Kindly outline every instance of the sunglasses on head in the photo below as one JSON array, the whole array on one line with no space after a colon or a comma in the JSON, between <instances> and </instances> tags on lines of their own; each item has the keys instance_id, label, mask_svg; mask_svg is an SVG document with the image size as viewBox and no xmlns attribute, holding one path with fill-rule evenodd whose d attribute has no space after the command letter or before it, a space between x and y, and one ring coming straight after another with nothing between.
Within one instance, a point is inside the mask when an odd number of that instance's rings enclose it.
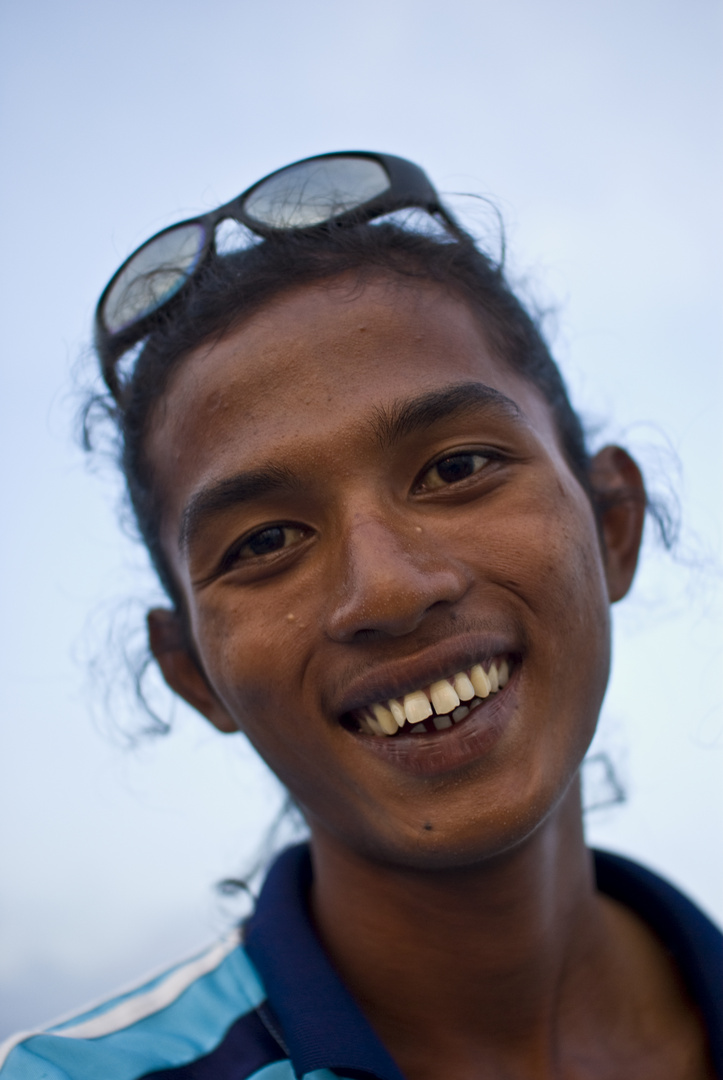
<instances>
[{"instance_id":1,"label":"sunglasses on head","mask_svg":"<svg viewBox=\"0 0 723 1080\"><path fill-rule=\"evenodd\" d=\"M181 294L185 286L215 252L215 231L220 222L231 218L265 240L276 234L366 223L399 210L417 208L440 217L455 234L459 229L440 202L436 191L422 169L405 159L381 153L353 151L325 154L305 159L271 173L235 198L215 210L164 229L140 246L120 267L103 292L95 313L95 337L104 377L112 393L117 396L119 388L116 365L122 354L143 338L152 327L154 317Z\"/></svg>"}]
</instances>

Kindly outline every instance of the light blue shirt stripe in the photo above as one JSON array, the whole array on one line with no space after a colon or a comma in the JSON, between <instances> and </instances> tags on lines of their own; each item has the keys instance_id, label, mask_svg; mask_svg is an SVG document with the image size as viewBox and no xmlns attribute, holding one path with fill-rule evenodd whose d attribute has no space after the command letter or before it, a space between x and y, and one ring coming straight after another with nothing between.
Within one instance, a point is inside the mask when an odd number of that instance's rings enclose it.
<instances>
[{"instance_id":1,"label":"light blue shirt stripe","mask_svg":"<svg viewBox=\"0 0 723 1080\"><path fill-rule=\"evenodd\" d=\"M236 947L215 969L192 982L171 1003L141 1019L95 1038L81 1038L49 1032L33 1035L12 1050L0 1075L3 1080L133 1080L151 1071L184 1064L208 1053L217 1046L233 1022L265 1000L264 990L253 966L241 947ZM149 986L157 989L164 981L160 978L132 993L110 1000L106 1008L96 1009L64 1024L56 1030L69 1032L80 1023L108 1013L121 1002L130 1010Z\"/></svg>"}]
</instances>

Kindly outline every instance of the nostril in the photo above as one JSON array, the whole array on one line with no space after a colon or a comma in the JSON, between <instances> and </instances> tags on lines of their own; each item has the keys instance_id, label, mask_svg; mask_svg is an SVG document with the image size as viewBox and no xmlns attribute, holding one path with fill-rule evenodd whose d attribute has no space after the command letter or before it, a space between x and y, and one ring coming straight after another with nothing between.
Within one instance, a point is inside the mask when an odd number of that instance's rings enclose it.
<instances>
[{"instance_id":1,"label":"nostril","mask_svg":"<svg viewBox=\"0 0 723 1080\"><path fill-rule=\"evenodd\" d=\"M376 629L372 628L366 629L362 628L354 632L354 640L359 642L380 640L387 636L381 629Z\"/></svg>"},{"instance_id":2,"label":"nostril","mask_svg":"<svg viewBox=\"0 0 723 1080\"><path fill-rule=\"evenodd\" d=\"M452 620L457 617L453 605L449 600L441 599L430 604L426 610L425 614L432 612L439 608L449 609L449 616Z\"/></svg>"}]
</instances>

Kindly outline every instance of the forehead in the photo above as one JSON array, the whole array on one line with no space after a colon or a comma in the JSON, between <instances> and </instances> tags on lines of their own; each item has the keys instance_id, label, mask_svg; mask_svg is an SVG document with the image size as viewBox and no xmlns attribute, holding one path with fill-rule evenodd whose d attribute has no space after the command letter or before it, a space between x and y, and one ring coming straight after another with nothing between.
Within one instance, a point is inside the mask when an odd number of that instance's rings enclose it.
<instances>
[{"instance_id":1,"label":"forehead","mask_svg":"<svg viewBox=\"0 0 723 1080\"><path fill-rule=\"evenodd\" d=\"M549 409L537 390L495 355L480 316L438 284L384 278L363 282L350 277L319 285L298 287L276 299L223 338L198 349L182 361L151 426L149 449L156 476L164 492L202 479L221 476L242 464L247 467L306 448L311 452L323 446L337 453L348 447L379 411L442 386L480 381L511 398L539 432L555 439Z\"/></svg>"}]
</instances>

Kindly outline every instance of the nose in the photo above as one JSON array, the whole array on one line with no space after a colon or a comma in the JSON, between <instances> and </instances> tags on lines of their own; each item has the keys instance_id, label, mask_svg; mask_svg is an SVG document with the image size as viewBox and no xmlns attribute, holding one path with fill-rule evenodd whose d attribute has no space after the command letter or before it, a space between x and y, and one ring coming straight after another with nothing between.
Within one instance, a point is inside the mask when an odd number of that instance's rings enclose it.
<instances>
[{"instance_id":1,"label":"nose","mask_svg":"<svg viewBox=\"0 0 723 1080\"><path fill-rule=\"evenodd\" d=\"M454 604L465 594L471 583L469 572L424 525L397 521L393 513L357 514L348 523L342 542L337 548L337 559L329 593L330 604L327 610L327 632L332 639L341 642L349 642L378 635L396 637L412 633L434 607Z\"/></svg>"}]
</instances>

